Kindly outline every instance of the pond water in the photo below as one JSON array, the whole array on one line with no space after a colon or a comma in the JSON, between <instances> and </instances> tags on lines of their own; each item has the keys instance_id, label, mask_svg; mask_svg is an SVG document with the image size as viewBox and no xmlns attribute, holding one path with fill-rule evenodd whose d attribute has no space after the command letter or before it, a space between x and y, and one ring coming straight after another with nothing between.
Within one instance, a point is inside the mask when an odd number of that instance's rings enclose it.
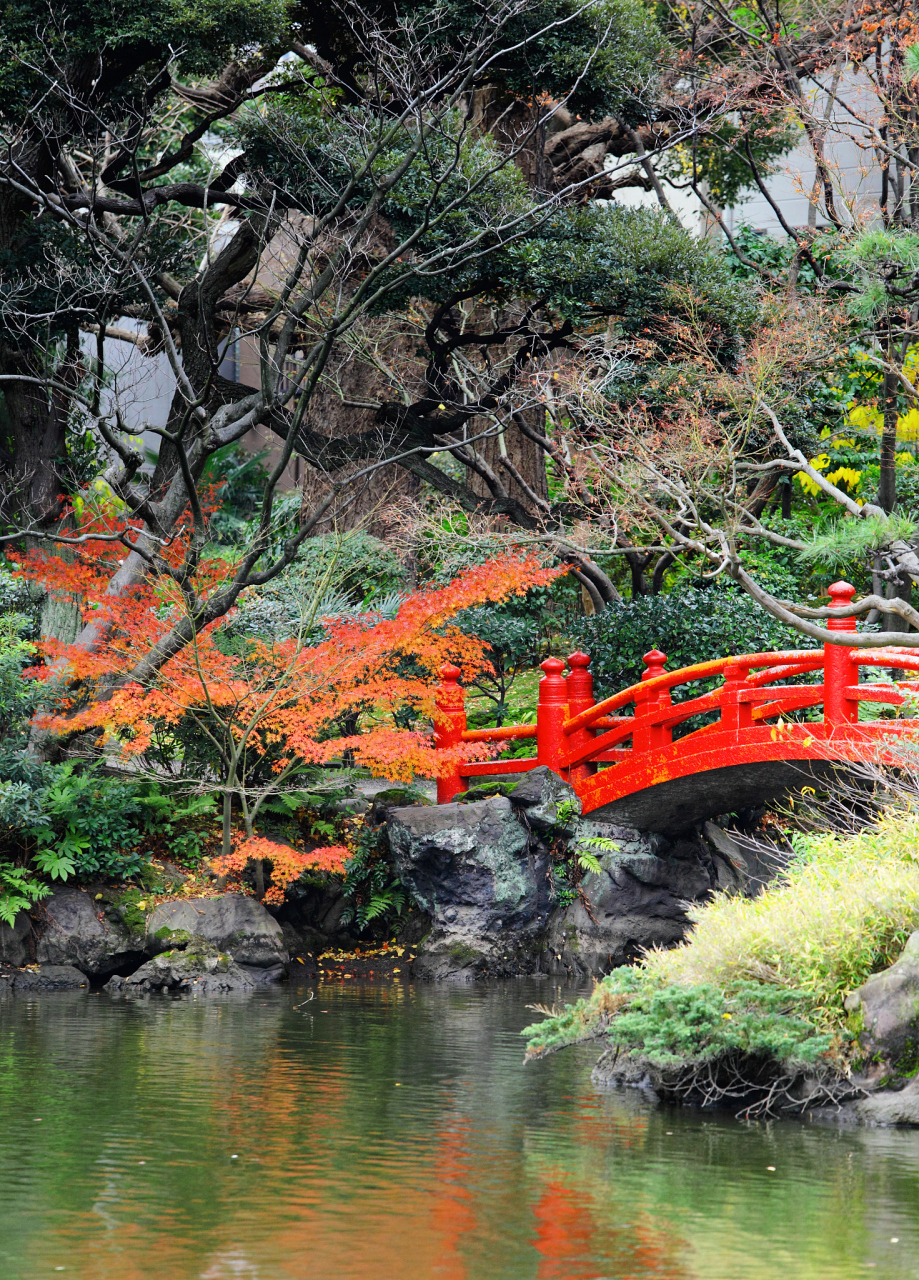
<instances>
[{"instance_id":1,"label":"pond water","mask_svg":"<svg viewBox=\"0 0 919 1280\"><path fill-rule=\"evenodd\" d=\"M59 1275L86 1280L757 1280L820 1280L919 1277L919 1132L841 1129L810 1124L742 1124L725 1117L655 1108L633 1091L598 1091L589 1080L596 1049L579 1048L523 1068L519 1029L535 1018L525 1004L575 998L575 991L544 983L518 981L457 989L409 984L288 986L237 999L118 1001L98 992L0 1000L0 1278L30 1280Z\"/></svg>"}]
</instances>

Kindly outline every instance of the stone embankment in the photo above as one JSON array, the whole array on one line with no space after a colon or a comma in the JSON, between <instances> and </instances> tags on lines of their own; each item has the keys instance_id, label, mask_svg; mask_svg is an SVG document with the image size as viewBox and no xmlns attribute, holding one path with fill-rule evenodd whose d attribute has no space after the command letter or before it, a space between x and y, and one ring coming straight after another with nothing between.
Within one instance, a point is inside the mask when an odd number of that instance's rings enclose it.
<instances>
[{"instance_id":1,"label":"stone embankment","mask_svg":"<svg viewBox=\"0 0 919 1280\"><path fill-rule=\"evenodd\" d=\"M42 903L35 919L21 911L12 928L0 924L0 989L30 992L103 985L112 992L184 990L200 993L247 989L285 977L290 957L281 925L254 899L238 894L164 902L145 915L134 908L100 907L90 892L65 885Z\"/></svg>"},{"instance_id":2,"label":"stone embankment","mask_svg":"<svg viewBox=\"0 0 919 1280\"><path fill-rule=\"evenodd\" d=\"M510 792L448 805L404 804L404 792L390 792L374 798L367 819L384 833L394 871L418 905L402 923L389 961L376 950L362 970L408 974L422 979L457 980L528 975L580 977L598 975L634 960L645 948L678 943L688 928L687 907L718 889L753 893L771 871L713 823L676 840L583 818L576 792L547 767L529 772ZM118 992L243 990L284 977L292 961L304 977L330 971L321 957L338 954L343 977L357 971L346 955L359 941L346 925L348 904L338 883L297 885L276 917L254 899L238 894L164 901L147 912L108 893L63 886L31 913L21 912L12 928L0 924L0 987L32 991L90 984ZM599 863L573 889L560 873L561 860L586 852ZM412 957L399 964L404 948Z\"/></svg>"},{"instance_id":3,"label":"stone embankment","mask_svg":"<svg viewBox=\"0 0 919 1280\"><path fill-rule=\"evenodd\" d=\"M863 986L848 996L845 1004L867 1065L864 1075L859 1080L867 1095L853 1105L854 1117L863 1124L919 1126L919 944L919 930L911 934L898 960L886 970L871 976Z\"/></svg>"},{"instance_id":4,"label":"stone embankment","mask_svg":"<svg viewBox=\"0 0 919 1280\"><path fill-rule=\"evenodd\" d=\"M394 868L431 920L431 929L415 962L415 976L440 979L525 974L575 977L596 976L633 961L647 947L672 945L682 939L688 927L687 907L720 889L754 894L775 870L712 823L681 838L671 839L581 817L577 793L548 768L537 768L508 794L436 807L413 806L393 809L387 818ZM600 863L600 871L587 871L574 891L560 886L555 859L561 846L571 855L587 852Z\"/></svg>"}]
</instances>

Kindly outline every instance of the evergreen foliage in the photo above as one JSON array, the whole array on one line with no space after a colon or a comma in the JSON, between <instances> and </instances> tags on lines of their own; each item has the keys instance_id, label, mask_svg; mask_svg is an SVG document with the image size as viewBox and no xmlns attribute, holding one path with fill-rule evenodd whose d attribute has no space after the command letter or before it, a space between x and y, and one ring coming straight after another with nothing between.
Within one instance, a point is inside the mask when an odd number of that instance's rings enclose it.
<instances>
[{"instance_id":1,"label":"evergreen foliage","mask_svg":"<svg viewBox=\"0 0 919 1280\"><path fill-rule=\"evenodd\" d=\"M667 594L638 597L628 603L610 605L605 611L579 621L572 630L573 642L590 655L597 699L608 696L640 680L646 668L642 660L645 653L657 648L666 654L670 671L727 655L813 647L813 642L777 621L745 593L732 586L717 585L703 589L682 584Z\"/></svg>"}]
</instances>

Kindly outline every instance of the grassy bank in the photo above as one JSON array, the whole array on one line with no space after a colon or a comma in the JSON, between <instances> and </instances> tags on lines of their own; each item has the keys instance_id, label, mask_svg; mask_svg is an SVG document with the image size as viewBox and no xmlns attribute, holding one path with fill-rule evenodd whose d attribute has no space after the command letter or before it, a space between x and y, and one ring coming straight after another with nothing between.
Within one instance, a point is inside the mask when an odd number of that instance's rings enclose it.
<instances>
[{"instance_id":1,"label":"grassy bank","mask_svg":"<svg viewBox=\"0 0 919 1280\"><path fill-rule=\"evenodd\" d=\"M824 834L795 837L795 857L781 878L754 900L722 895L690 912L694 927L688 942L674 949L649 953L638 967L618 969L598 982L592 996L526 1029L528 1058L536 1057L574 1042L596 1037L677 1079L684 1072L687 1093L702 1067L710 1075L724 1065L735 1077L741 1060L755 1061L759 1076L817 1071L844 1076L857 1059L857 1048L843 1005L846 995L896 959L910 933L919 926L919 811L901 806L887 810L876 826L851 836Z\"/></svg>"}]
</instances>

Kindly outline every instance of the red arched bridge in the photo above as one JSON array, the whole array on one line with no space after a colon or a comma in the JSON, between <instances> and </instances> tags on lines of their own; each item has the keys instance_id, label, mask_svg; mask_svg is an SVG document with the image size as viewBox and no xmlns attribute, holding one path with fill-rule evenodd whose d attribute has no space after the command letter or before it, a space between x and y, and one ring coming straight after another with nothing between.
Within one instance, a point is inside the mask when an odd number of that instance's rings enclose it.
<instances>
[{"instance_id":1,"label":"red arched bridge","mask_svg":"<svg viewBox=\"0 0 919 1280\"><path fill-rule=\"evenodd\" d=\"M585 815L672 835L707 817L764 803L813 779L827 776L842 763L881 757L891 759L896 741L919 739L919 719L858 719L861 704L910 705L919 695L919 651L899 648L853 649L840 642L812 650L749 654L722 658L667 672L665 655L656 649L643 657L647 668L640 683L595 704L588 655L578 652L569 656L567 678L563 660L548 657L542 664L536 724L468 730L458 667L444 666L437 698L436 743L452 750L464 743L495 743L534 739L533 757L463 763L438 780L438 803L450 802L478 778L521 773L539 765L547 766L571 782L581 800ZM714 691L673 702L674 688L720 675L724 683ZM917 673L907 680L859 683L860 667ZM674 729L701 713L717 713L717 720L674 739ZM851 604L855 589L842 581L829 588L834 608ZM832 618L827 629L843 632L857 629L853 618ZM823 718L787 720L785 716L822 705ZM795 683L795 679L821 672L820 682Z\"/></svg>"}]
</instances>

